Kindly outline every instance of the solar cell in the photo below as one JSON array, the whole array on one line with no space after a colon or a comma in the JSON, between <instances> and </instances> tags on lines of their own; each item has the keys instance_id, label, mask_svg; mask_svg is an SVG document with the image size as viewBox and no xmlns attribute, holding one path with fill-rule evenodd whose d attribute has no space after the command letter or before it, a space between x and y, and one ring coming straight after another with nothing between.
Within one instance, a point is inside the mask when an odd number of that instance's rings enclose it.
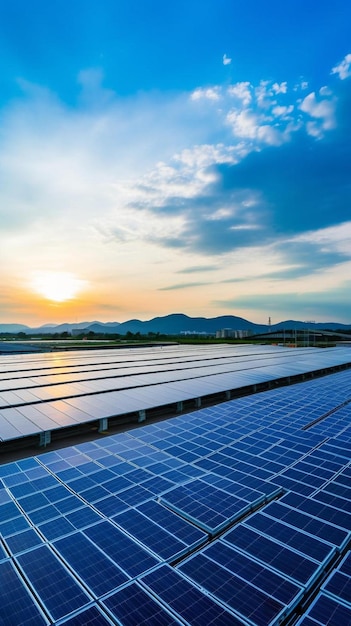
<instances>
[{"instance_id":1,"label":"solar cell","mask_svg":"<svg viewBox=\"0 0 351 626\"><path fill-rule=\"evenodd\" d=\"M109 521L105 521L83 530L84 534L103 551L124 571L131 577L137 576L159 564L159 560L114 526Z\"/></svg>"},{"instance_id":2,"label":"solar cell","mask_svg":"<svg viewBox=\"0 0 351 626\"><path fill-rule=\"evenodd\" d=\"M27 586L22 581L19 577L13 565L10 561L5 561L0 564L0 615L1 623L5 626L23 625L24 626L43 626L49 623L48 619L44 615L35 601Z\"/></svg>"},{"instance_id":3,"label":"solar cell","mask_svg":"<svg viewBox=\"0 0 351 626\"><path fill-rule=\"evenodd\" d=\"M56 557L49 547L44 545L27 552L20 554L16 559L25 575L31 586L42 603L54 620L57 620L84 606L92 600L83 589L73 578L63 565Z\"/></svg>"},{"instance_id":4,"label":"solar cell","mask_svg":"<svg viewBox=\"0 0 351 626\"><path fill-rule=\"evenodd\" d=\"M128 581L129 579L124 572L96 547L79 531L64 538L56 540L53 545L58 552L78 575L81 580L87 585L90 590L97 598L117 588Z\"/></svg>"},{"instance_id":5,"label":"solar cell","mask_svg":"<svg viewBox=\"0 0 351 626\"><path fill-rule=\"evenodd\" d=\"M207 484L203 481L194 479L191 483L174 488L162 496L161 502L173 510L178 512L188 519L192 521L204 530L211 533L218 531L228 525L231 521L240 516L251 507L248 501L238 497L233 496L222 490Z\"/></svg>"},{"instance_id":6,"label":"solar cell","mask_svg":"<svg viewBox=\"0 0 351 626\"><path fill-rule=\"evenodd\" d=\"M202 626L205 624L211 624L211 626L242 626L242 620L236 617L213 599L194 586L186 579L174 570L166 566L163 566L146 575L141 580L146 587L181 618L193 626Z\"/></svg>"},{"instance_id":7,"label":"solar cell","mask_svg":"<svg viewBox=\"0 0 351 626\"><path fill-rule=\"evenodd\" d=\"M224 536L224 540L236 548L259 560L262 563L270 566L301 584L307 585L314 579L319 570L319 565L308 558L260 534L241 524L240 524Z\"/></svg>"},{"instance_id":8,"label":"solar cell","mask_svg":"<svg viewBox=\"0 0 351 626\"><path fill-rule=\"evenodd\" d=\"M264 507L264 513L274 518L281 520L285 523L311 534L337 546L342 547L350 536L350 533L342 530L334 525L322 521L316 518L286 506L279 502L273 502Z\"/></svg>"},{"instance_id":9,"label":"solar cell","mask_svg":"<svg viewBox=\"0 0 351 626\"><path fill-rule=\"evenodd\" d=\"M284 605L264 592L248 582L243 580L235 574L227 570L216 563L207 559L205 555L200 554L183 563L179 568L181 572L185 574L216 598L224 603L245 619L246 617L251 622L260 626L267 626L275 622L279 615L283 613Z\"/></svg>"},{"instance_id":10,"label":"solar cell","mask_svg":"<svg viewBox=\"0 0 351 626\"><path fill-rule=\"evenodd\" d=\"M327 625L330 626L339 626L349 624L351 621L351 608L342 604L336 599L331 598L322 593L320 593L307 612L307 617L314 621L314 623L323 626ZM298 621L297 626L306 626L305 618Z\"/></svg>"},{"instance_id":11,"label":"solar cell","mask_svg":"<svg viewBox=\"0 0 351 626\"><path fill-rule=\"evenodd\" d=\"M80 612L74 616L64 620L60 621L60 625L71 626L113 626L114 622L110 621L107 615L103 615L99 607L95 605L87 609Z\"/></svg>"},{"instance_id":12,"label":"solar cell","mask_svg":"<svg viewBox=\"0 0 351 626\"><path fill-rule=\"evenodd\" d=\"M43 543L41 538L35 531L35 530L30 528L10 536L6 537L5 542L11 554L15 555L21 552ZM0 559L1 557L1 545L0 547Z\"/></svg>"},{"instance_id":13,"label":"solar cell","mask_svg":"<svg viewBox=\"0 0 351 626\"><path fill-rule=\"evenodd\" d=\"M103 604L120 623L126 626L144 625L147 626L152 623L162 626L173 626L171 625L182 624L163 607L143 589L136 583L132 584L115 593L104 600Z\"/></svg>"},{"instance_id":14,"label":"solar cell","mask_svg":"<svg viewBox=\"0 0 351 626\"><path fill-rule=\"evenodd\" d=\"M303 587L286 579L286 578L254 560L247 555L239 552L219 539L206 548L201 551L203 555L219 564L246 581L251 583L269 595L276 598L278 601L287 606L295 604L300 598L303 592ZM211 569L211 563L207 566Z\"/></svg>"},{"instance_id":15,"label":"solar cell","mask_svg":"<svg viewBox=\"0 0 351 626\"><path fill-rule=\"evenodd\" d=\"M332 574L326 583L322 587L326 594L335 596L348 605L351 610L351 577L343 572L337 571Z\"/></svg>"},{"instance_id":16,"label":"solar cell","mask_svg":"<svg viewBox=\"0 0 351 626\"><path fill-rule=\"evenodd\" d=\"M264 513L258 512L245 519L245 525L258 531L298 551L303 554L316 560L322 562L327 558L331 558L335 552L335 548L328 544L306 533L302 532L296 528L289 526L266 515Z\"/></svg>"}]
</instances>

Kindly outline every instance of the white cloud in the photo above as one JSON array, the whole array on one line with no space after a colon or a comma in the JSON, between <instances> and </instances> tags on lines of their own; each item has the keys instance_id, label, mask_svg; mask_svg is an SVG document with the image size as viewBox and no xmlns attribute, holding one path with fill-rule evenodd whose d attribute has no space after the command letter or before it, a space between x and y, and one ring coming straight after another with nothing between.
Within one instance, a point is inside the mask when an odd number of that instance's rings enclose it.
<instances>
[{"instance_id":1,"label":"white cloud","mask_svg":"<svg viewBox=\"0 0 351 626\"><path fill-rule=\"evenodd\" d=\"M286 106L282 106L276 105L278 106L273 107L272 112L274 116L286 118L286 116L290 115L294 110L294 106L292 105Z\"/></svg>"},{"instance_id":2,"label":"white cloud","mask_svg":"<svg viewBox=\"0 0 351 626\"><path fill-rule=\"evenodd\" d=\"M220 99L219 88L217 87L213 87L209 88L197 88L191 95L191 99L195 101L198 100L204 99L213 101L217 101Z\"/></svg>"},{"instance_id":3,"label":"white cloud","mask_svg":"<svg viewBox=\"0 0 351 626\"><path fill-rule=\"evenodd\" d=\"M332 96L333 93L331 89L327 86L324 86L319 89L319 95L322 95L320 96L325 97Z\"/></svg>"},{"instance_id":4,"label":"white cloud","mask_svg":"<svg viewBox=\"0 0 351 626\"><path fill-rule=\"evenodd\" d=\"M307 128L309 134L318 137L318 136L322 137L325 130L332 130L335 126L335 99L326 99L318 101L314 92L312 92L307 96L305 97L300 106L300 109L314 119L314 123L312 124L308 121ZM316 125L316 121L320 121L320 125Z\"/></svg>"},{"instance_id":5,"label":"white cloud","mask_svg":"<svg viewBox=\"0 0 351 626\"><path fill-rule=\"evenodd\" d=\"M261 81L259 85L255 90L256 100L258 106L263 109L266 109L270 107L272 103L271 99L275 93L272 88L270 81Z\"/></svg>"},{"instance_id":6,"label":"white cloud","mask_svg":"<svg viewBox=\"0 0 351 626\"><path fill-rule=\"evenodd\" d=\"M345 80L351 76L351 55L349 52L339 64L332 68L331 74L337 74L341 80Z\"/></svg>"},{"instance_id":7,"label":"white cloud","mask_svg":"<svg viewBox=\"0 0 351 626\"><path fill-rule=\"evenodd\" d=\"M273 92L276 94L286 94L287 92L288 87L287 86L287 81L279 83L274 83L272 87Z\"/></svg>"},{"instance_id":8,"label":"white cloud","mask_svg":"<svg viewBox=\"0 0 351 626\"><path fill-rule=\"evenodd\" d=\"M337 225L302 234L294 238L293 241L317 244L326 251L337 252L349 257L351 256L351 221Z\"/></svg>"},{"instance_id":9,"label":"white cloud","mask_svg":"<svg viewBox=\"0 0 351 626\"><path fill-rule=\"evenodd\" d=\"M239 82L234 85L230 86L227 91L229 95L237 98L242 101L243 106L249 105L252 100L252 96L251 91L252 87L249 81L244 82Z\"/></svg>"},{"instance_id":10,"label":"white cloud","mask_svg":"<svg viewBox=\"0 0 351 626\"><path fill-rule=\"evenodd\" d=\"M268 124L261 122L265 119L249 110L240 111L232 110L227 114L227 121L231 127L233 133L236 137L259 141L271 145L279 146L283 143L284 139L281 133L275 128Z\"/></svg>"},{"instance_id":11,"label":"white cloud","mask_svg":"<svg viewBox=\"0 0 351 626\"><path fill-rule=\"evenodd\" d=\"M225 53L223 56L223 65L230 65L232 61L231 57L230 59Z\"/></svg>"}]
</instances>

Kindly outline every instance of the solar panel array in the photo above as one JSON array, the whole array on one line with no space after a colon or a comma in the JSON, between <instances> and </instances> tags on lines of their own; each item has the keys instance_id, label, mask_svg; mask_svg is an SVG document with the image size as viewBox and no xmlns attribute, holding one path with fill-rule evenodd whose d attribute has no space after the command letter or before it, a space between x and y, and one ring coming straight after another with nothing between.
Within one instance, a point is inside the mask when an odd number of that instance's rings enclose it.
<instances>
[{"instance_id":1,"label":"solar panel array","mask_svg":"<svg viewBox=\"0 0 351 626\"><path fill-rule=\"evenodd\" d=\"M308 348L295 349L270 346L213 346L179 346L114 350L81 351L65 353L56 352L47 354L6 356L0 357L0 441L6 441L100 420L107 420L112 417L137 412L251 386L346 364L351 361L349 348L322 349ZM106 430L106 423L100 429Z\"/></svg>"},{"instance_id":2,"label":"solar panel array","mask_svg":"<svg viewBox=\"0 0 351 626\"><path fill-rule=\"evenodd\" d=\"M344 371L318 379L238 399L119 434L0 465L0 623L6 626L61 624L75 626L119 624L130 626L157 624L266 626L279 624L342 625L351 621L351 422L351 371Z\"/></svg>"}]
</instances>

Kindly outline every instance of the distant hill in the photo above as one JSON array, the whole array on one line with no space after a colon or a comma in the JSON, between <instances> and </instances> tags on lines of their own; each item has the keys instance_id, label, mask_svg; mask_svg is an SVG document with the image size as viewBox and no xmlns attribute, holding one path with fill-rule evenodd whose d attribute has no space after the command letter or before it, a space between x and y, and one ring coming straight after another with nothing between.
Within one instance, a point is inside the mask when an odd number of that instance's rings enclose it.
<instances>
[{"instance_id":1,"label":"distant hill","mask_svg":"<svg viewBox=\"0 0 351 626\"><path fill-rule=\"evenodd\" d=\"M0 324L0 332L3 333L11 333L26 332L30 332L31 329L28 326L20 324Z\"/></svg>"},{"instance_id":2,"label":"distant hill","mask_svg":"<svg viewBox=\"0 0 351 626\"><path fill-rule=\"evenodd\" d=\"M111 334L119 334L124 335L129 332L142 334L155 333L174 335L187 332L213 334L220 329L247 330L255 334L279 331L284 329L289 330L313 329L318 330L333 330L340 331L351 330L351 326L335 322L317 323L289 320L280 322L271 326L256 324L238 316L220 316L212 318L196 317L190 317L184 314L177 313L151 319L147 321L143 321L136 319L129 320L122 323L116 322L109 322L105 323L97 321L91 322L67 323L56 325L44 325L38 328L31 328L25 325L17 324L0 324L0 333L13 333L24 332L28 334L43 334L69 332L80 330L85 333L89 332Z\"/></svg>"},{"instance_id":3,"label":"distant hill","mask_svg":"<svg viewBox=\"0 0 351 626\"><path fill-rule=\"evenodd\" d=\"M212 318L208 318L198 317L194 318L183 314L173 314L162 317L157 317L145 322L138 320L131 320L120 324L117 331L121 334L129 332L145 334L149 333L172 334L179 334L183 332L213 333L222 328L230 328L240 330L250 330L254 332L264 332L265 326L258 325L236 316L223 316Z\"/></svg>"}]
</instances>

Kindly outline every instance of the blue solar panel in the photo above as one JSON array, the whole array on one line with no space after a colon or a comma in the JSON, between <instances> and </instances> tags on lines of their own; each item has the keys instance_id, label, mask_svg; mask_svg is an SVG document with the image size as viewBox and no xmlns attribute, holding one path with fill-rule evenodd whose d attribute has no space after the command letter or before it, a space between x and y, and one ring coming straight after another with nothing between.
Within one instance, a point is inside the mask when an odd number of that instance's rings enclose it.
<instances>
[{"instance_id":1,"label":"blue solar panel","mask_svg":"<svg viewBox=\"0 0 351 626\"><path fill-rule=\"evenodd\" d=\"M63 565L56 557L52 551L46 546L42 546L20 555L16 557L18 562L26 577L29 581L35 592L54 620L57 620L86 605L91 599L83 589L72 577Z\"/></svg>"},{"instance_id":2,"label":"blue solar panel","mask_svg":"<svg viewBox=\"0 0 351 626\"><path fill-rule=\"evenodd\" d=\"M345 603L349 605L351 610L351 577L343 572L335 571L328 580L323 586L323 590L329 595L335 596Z\"/></svg>"},{"instance_id":3,"label":"blue solar panel","mask_svg":"<svg viewBox=\"0 0 351 626\"><path fill-rule=\"evenodd\" d=\"M208 539L208 535L183 519L178 515L174 513L157 502L153 500L154 501L149 501L139 506L138 509L141 513L158 524L174 536L187 545L194 547Z\"/></svg>"},{"instance_id":4,"label":"blue solar panel","mask_svg":"<svg viewBox=\"0 0 351 626\"><path fill-rule=\"evenodd\" d=\"M174 570L166 566L163 566L145 576L141 579L142 583L155 595L181 618L193 626L204 626L204 624L211 624L211 626L242 626L242 621L216 602L210 597L199 589L195 587L187 580Z\"/></svg>"},{"instance_id":5,"label":"blue solar panel","mask_svg":"<svg viewBox=\"0 0 351 626\"><path fill-rule=\"evenodd\" d=\"M93 606L79 613L74 616L64 620L60 621L60 625L71 626L112 626L116 623L110 620L107 616L102 614L101 609L97 606Z\"/></svg>"},{"instance_id":6,"label":"blue solar panel","mask_svg":"<svg viewBox=\"0 0 351 626\"><path fill-rule=\"evenodd\" d=\"M349 576L351 576L351 552L348 552L338 569L342 572L348 575Z\"/></svg>"},{"instance_id":7,"label":"blue solar panel","mask_svg":"<svg viewBox=\"0 0 351 626\"><path fill-rule=\"evenodd\" d=\"M345 512L319 501L314 498L305 498L296 494L290 493L284 495L281 502L306 513L324 520L334 525L351 531L351 513ZM319 497L320 493L316 495Z\"/></svg>"},{"instance_id":8,"label":"blue solar panel","mask_svg":"<svg viewBox=\"0 0 351 626\"><path fill-rule=\"evenodd\" d=\"M16 535L9 536L4 540L11 554L15 555L21 552L43 543L41 538L34 530L29 528L21 532L14 534ZM0 559L1 557L1 551L0 553Z\"/></svg>"},{"instance_id":9,"label":"blue solar panel","mask_svg":"<svg viewBox=\"0 0 351 626\"><path fill-rule=\"evenodd\" d=\"M200 480L195 480L186 485L179 486L163 495L161 500L165 505L178 512L186 518L192 521L204 530L211 533L217 531L226 526L233 520L241 515L250 508L250 504L244 499L233 496L222 490L207 484Z\"/></svg>"},{"instance_id":10,"label":"blue solar panel","mask_svg":"<svg viewBox=\"0 0 351 626\"><path fill-rule=\"evenodd\" d=\"M176 557L188 551L188 546L157 524L147 518L138 511L133 509L130 509L124 513L118 515L113 518L115 523L128 533L134 537L152 551L160 558L165 561L172 560Z\"/></svg>"},{"instance_id":11,"label":"blue solar panel","mask_svg":"<svg viewBox=\"0 0 351 626\"><path fill-rule=\"evenodd\" d=\"M132 584L115 593L104 600L103 604L119 622L125 626L130 626L143 625L148 626L153 623L158 626L171 626L181 623L173 616L158 602L136 583Z\"/></svg>"},{"instance_id":12,"label":"blue solar panel","mask_svg":"<svg viewBox=\"0 0 351 626\"><path fill-rule=\"evenodd\" d=\"M130 579L80 532L77 532L54 542L53 545L57 551L66 561L78 575L96 597L103 595L117 588Z\"/></svg>"},{"instance_id":13,"label":"blue solar panel","mask_svg":"<svg viewBox=\"0 0 351 626\"><path fill-rule=\"evenodd\" d=\"M131 577L137 576L155 566L159 563L159 560L122 532L110 523L106 521L87 528L83 532L127 573Z\"/></svg>"},{"instance_id":14,"label":"blue solar panel","mask_svg":"<svg viewBox=\"0 0 351 626\"><path fill-rule=\"evenodd\" d=\"M121 609L124 623L137 624L154 610L163 623L210 623L211 614L216 624L266 624L284 620L297 609L303 592L308 604L310 591L321 579L327 563L335 564L323 588L323 598L337 600L337 611L348 603L350 562L345 558L339 566L337 557L348 548L351 529L350 486L351 471L347 468L351 446L349 414L341 424L335 412L330 417L322 417L350 395L350 372L233 401L101 439L0 466L0 564L13 562L26 596L45 621L43 610L53 620L73 625L117 623ZM72 597L67 608L41 576L46 569L63 577L62 590ZM208 543L209 535L219 534L220 539ZM320 417L317 434L311 422ZM304 618L317 625L313 615ZM53 616L54 603L60 617ZM168 560L173 567L161 565ZM136 575L138 582L128 583Z\"/></svg>"},{"instance_id":15,"label":"blue solar panel","mask_svg":"<svg viewBox=\"0 0 351 626\"><path fill-rule=\"evenodd\" d=\"M306 613L307 617L313 620L313 623L322 626L345 626L351 623L351 607L348 607L341 603L336 599L331 598L322 593L321 592ZM298 622L296 626L305 626L309 622L304 621L306 618L302 618Z\"/></svg>"},{"instance_id":16,"label":"blue solar panel","mask_svg":"<svg viewBox=\"0 0 351 626\"><path fill-rule=\"evenodd\" d=\"M325 561L326 558L331 558L335 551L334 547L324 542L281 522L267 516L263 513L259 512L250 516L245 520L245 524L254 529L292 548L309 557L321 562Z\"/></svg>"},{"instance_id":17,"label":"blue solar panel","mask_svg":"<svg viewBox=\"0 0 351 626\"><path fill-rule=\"evenodd\" d=\"M201 554L222 566L242 579L253 584L267 594L277 599L278 601L287 606L295 604L302 594L303 587L288 580L283 576L261 564L230 546L220 540L213 543L208 547L201 551ZM208 564L209 568L211 568L211 563Z\"/></svg>"},{"instance_id":18,"label":"blue solar panel","mask_svg":"<svg viewBox=\"0 0 351 626\"><path fill-rule=\"evenodd\" d=\"M249 619L252 623L258 626L267 626L277 620L279 615L281 617L284 611L284 605L280 602L264 592L218 564L208 559L203 554L199 554L182 564L179 568L181 572L185 574L205 589L218 600L223 602L245 619Z\"/></svg>"},{"instance_id":19,"label":"blue solar panel","mask_svg":"<svg viewBox=\"0 0 351 626\"><path fill-rule=\"evenodd\" d=\"M49 623L44 616L27 587L19 577L13 565L10 561L5 561L0 564L0 621L3 626L13 626L17 625L34 626L43 626Z\"/></svg>"},{"instance_id":20,"label":"blue solar panel","mask_svg":"<svg viewBox=\"0 0 351 626\"><path fill-rule=\"evenodd\" d=\"M297 528L337 546L342 547L351 535L347 532L329 523L323 521L299 511L286 506L278 502L273 502L264 507L264 514L283 521L284 523Z\"/></svg>"},{"instance_id":21,"label":"blue solar panel","mask_svg":"<svg viewBox=\"0 0 351 626\"><path fill-rule=\"evenodd\" d=\"M270 566L299 583L306 584L315 578L320 566L318 564L296 552L270 539L265 537L242 524L240 524L224 536L225 541L236 548L245 552L265 564Z\"/></svg>"}]
</instances>

